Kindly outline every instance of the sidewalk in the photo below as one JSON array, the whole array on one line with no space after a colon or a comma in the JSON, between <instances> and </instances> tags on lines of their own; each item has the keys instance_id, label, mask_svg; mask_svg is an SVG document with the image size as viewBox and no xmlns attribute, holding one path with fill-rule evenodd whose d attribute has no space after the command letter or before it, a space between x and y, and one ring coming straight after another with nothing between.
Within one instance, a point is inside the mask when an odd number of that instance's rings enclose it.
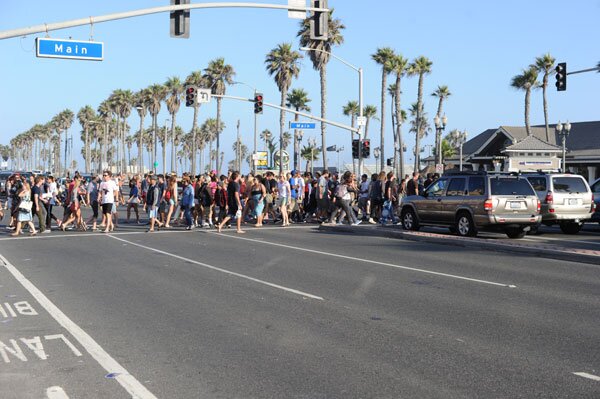
<instances>
[{"instance_id":1,"label":"sidewalk","mask_svg":"<svg viewBox=\"0 0 600 399\"><path fill-rule=\"evenodd\" d=\"M319 227L319 231L334 233L347 233L380 237L400 239L481 249L522 254L552 259L600 265L600 251L575 248L564 246L531 243L527 243L516 239L509 242L495 240L487 238L475 238L426 232L407 231L398 226L362 225L358 226L342 225L329 225L323 224Z\"/></svg>"}]
</instances>

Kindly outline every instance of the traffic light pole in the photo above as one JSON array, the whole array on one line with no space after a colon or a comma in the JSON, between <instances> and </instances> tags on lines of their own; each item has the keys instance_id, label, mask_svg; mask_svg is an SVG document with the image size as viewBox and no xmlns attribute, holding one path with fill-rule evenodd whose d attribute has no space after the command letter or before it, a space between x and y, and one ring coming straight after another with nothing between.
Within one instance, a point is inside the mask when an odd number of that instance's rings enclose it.
<instances>
[{"instance_id":1,"label":"traffic light pole","mask_svg":"<svg viewBox=\"0 0 600 399\"><path fill-rule=\"evenodd\" d=\"M363 111L363 69L358 67L359 79L359 117L362 121L364 109ZM358 129L359 146L358 173L358 178L362 177L363 171L363 165L362 142L362 124L359 124Z\"/></svg>"}]
</instances>

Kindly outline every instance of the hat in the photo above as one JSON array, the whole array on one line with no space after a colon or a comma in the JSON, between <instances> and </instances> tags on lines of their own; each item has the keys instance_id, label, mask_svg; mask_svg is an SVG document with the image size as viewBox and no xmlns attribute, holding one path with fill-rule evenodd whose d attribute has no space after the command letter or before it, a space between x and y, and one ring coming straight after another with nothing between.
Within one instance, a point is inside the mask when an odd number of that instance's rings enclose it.
<instances>
[{"instance_id":1,"label":"hat","mask_svg":"<svg viewBox=\"0 0 600 399\"><path fill-rule=\"evenodd\" d=\"M295 169L291 171L292 176L296 175L297 171L297 169L296 171Z\"/></svg>"}]
</instances>

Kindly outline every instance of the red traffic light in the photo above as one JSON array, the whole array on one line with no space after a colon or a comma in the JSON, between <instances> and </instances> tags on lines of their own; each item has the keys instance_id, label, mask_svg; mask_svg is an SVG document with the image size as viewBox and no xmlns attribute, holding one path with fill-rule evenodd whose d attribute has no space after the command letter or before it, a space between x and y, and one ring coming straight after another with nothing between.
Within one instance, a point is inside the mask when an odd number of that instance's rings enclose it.
<instances>
[{"instance_id":1,"label":"red traffic light","mask_svg":"<svg viewBox=\"0 0 600 399\"><path fill-rule=\"evenodd\" d=\"M186 94L191 94L195 93L195 88L193 87L188 87L186 90Z\"/></svg>"}]
</instances>

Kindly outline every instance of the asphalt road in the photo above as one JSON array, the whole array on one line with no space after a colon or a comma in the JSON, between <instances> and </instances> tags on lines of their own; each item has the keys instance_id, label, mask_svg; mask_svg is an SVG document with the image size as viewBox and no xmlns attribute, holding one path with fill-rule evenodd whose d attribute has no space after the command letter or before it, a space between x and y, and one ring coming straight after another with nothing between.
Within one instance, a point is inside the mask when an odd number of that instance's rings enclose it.
<instances>
[{"instance_id":1,"label":"asphalt road","mask_svg":"<svg viewBox=\"0 0 600 399\"><path fill-rule=\"evenodd\" d=\"M232 231L164 231L146 235L141 226L119 228L115 234L63 232L30 238L0 238L0 252L9 265L0 269L0 315L0 398L52 398L45 390L58 385L71 398L435 398L600 398L600 275L598 266L456 247L356 235L322 233L312 225L251 229L243 236Z\"/></svg>"}]
</instances>

